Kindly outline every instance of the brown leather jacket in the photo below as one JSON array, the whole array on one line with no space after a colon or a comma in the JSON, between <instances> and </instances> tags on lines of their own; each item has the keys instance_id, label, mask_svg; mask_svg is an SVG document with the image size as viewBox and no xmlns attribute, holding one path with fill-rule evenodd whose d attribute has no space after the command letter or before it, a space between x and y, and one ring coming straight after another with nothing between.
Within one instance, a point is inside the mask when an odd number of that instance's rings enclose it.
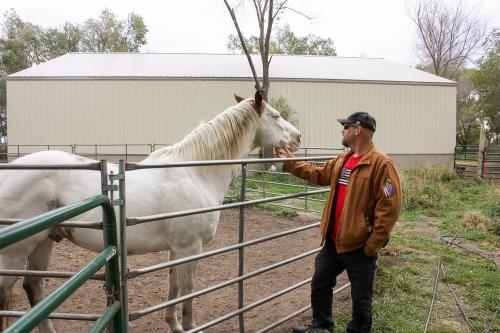
<instances>
[{"instance_id":1,"label":"brown leather jacket","mask_svg":"<svg viewBox=\"0 0 500 333\"><path fill-rule=\"evenodd\" d=\"M388 242L390 233L399 216L401 205L401 188L399 174L392 160L385 154L372 146L351 172L342 213L339 222L339 231L335 244L338 253L348 252L363 247L367 256L373 256ZM337 181L344 163L353 152L349 151L342 153L334 159L326 162L324 166L317 166L304 162L285 162L282 169L298 177L322 186L331 185L331 190L327 199L320 227L323 244L330 231L330 223L334 218L334 200Z\"/></svg>"}]
</instances>

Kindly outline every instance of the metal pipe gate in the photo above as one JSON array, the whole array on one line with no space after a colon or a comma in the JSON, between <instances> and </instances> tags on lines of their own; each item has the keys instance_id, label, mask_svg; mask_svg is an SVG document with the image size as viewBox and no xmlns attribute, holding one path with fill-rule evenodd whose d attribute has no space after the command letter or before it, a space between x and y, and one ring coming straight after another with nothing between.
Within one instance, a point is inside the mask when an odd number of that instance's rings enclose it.
<instances>
[{"instance_id":1,"label":"metal pipe gate","mask_svg":"<svg viewBox=\"0 0 500 333\"><path fill-rule=\"evenodd\" d=\"M235 250L238 250L238 277L223 282L194 292L129 314L131 322L144 316L177 304L189 299L195 298L234 284L238 284L238 310L230 312L218 318L212 320L186 332L187 333L194 333L213 326L224 321L237 316L239 321L239 332L245 332L244 313L256 307L310 283L311 279L309 278L248 305L244 305L244 296L243 281L319 252L320 248L292 257L248 273L244 274L244 248L250 246L319 226L319 222L289 230L257 239L245 241L244 232L245 218L244 211L245 207L287 199L302 197L329 192L329 189L315 188L311 191L307 191L297 193L250 200L245 200L248 165L270 162L299 161L314 161L331 159L332 156L269 159L254 159L184 162L179 162L164 164L143 165L135 163L125 163L126 171L150 168L166 168L229 165L241 165L241 178L240 198L239 202L210 207L139 217L126 217L126 225L128 226L185 216L227 209L240 208L239 229L239 243L196 255L170 261L134 270L128 272L128 280L144 274L168 268L188 262L205 258ZM290 319L308 310L308 306L286 317L286 321L282 319L263 328L258 332L266 332L280 325ZM346 288L351 284L347 284L336 289L335 294Z\"/></svg>"},{"instance_id":2,"label":"metal pipe gate","mask_svg":"<svg viewBox=\"0 0 500 333\"><path fill-rule=\"evenodd\" d=\"M234 284L238 284L238 310L232 312L203 324L188 332L197 332L215 325L230 318L238 316L239 320L240 332L244 332L244 313L275 298L290 292L309 283L311 279L307 279L248 305L244 305L244 296L243 281L319 252L320 248L292 257L248 273L244 274L244 248L250 246L319 226L319 222L251 240L245 240L244 234L245 214L245 207L265 203L272 203L280 200L304 197L328 192L330 189L310 188L306 184L303 192L284 195L278 195L251 200L245 200L245 195L247 191L247 165L271 162L298 161L315 161L329 159L333 156L318 156L312 157L269 159L253 159L185 162L180 162L165 164L143 165L135 163L127 163L121 159L119 163L119 173L115 175L107 175L105 170L106 160L91 165L71 166L56 165L52 166L38 166L0 165L0 169L87 169L96 170L99 163L101 167L102 192L110 195L112 204L119 206L120 216L120 228L118 232L119 243L120 278L119 289L120 297L115 297L118 290L114 289L114 302L119 298L120 303L113 302L103 315L107 320L95 315L69 314L52 313L48 318L59 318L81 320L97 320L95 325L101 328L105 327L108 319L121 308L120 315L121 324L116 323L114 327L120 327L119 332L128 332L128 322L136 320L144 316L162 309ZM211 166L217 165L241 165L241 185L239 202L212 207L138 217L127 217L125 191L126 171L142 169ZM239 229L239 243L233 245L192 256L166 262L134 270L128 272L127 263L126 227L139 224L221 210L235 208L240 208ZM239 252L238 277L153 306L130 313L128 311L128 280L149 273L184 263L209 257L235 250ZM263 328L258 332L266 332L309 309L305 307ZM88 228L102 228L101 222L76 222L72 221L61 224L68 226L80 226ZM0 274L41 276L45 272L27 271L2 271ZM57 277L67 277L75 273L65 272L46 272L46 276ZM0 219L0 224L12 224L18 220ZM89 274L86 278L103 279L103 275L97 275ZM347 288L349 283L336 289L335 293ZM113 201L113 191L118 191L118 199ZM0 315L19 316L19 312L14 313ZM113 184L118 180L118 185Z\"/></svg>"},{"instance_id":3,"label":"metal pipe gate","mask_svg":"<svg viewBox=\"0 0 500 333\"><path fill-rule=\"evenodd\" d=\"M47 229L59 224L64 221L97 207L102 206L103 221L100 226L104 233L104 250L78 272L73 274L67 281L27 312L13 311L0 311L1 316L22 317L12 325L7 328L4 332L29 332L44 319L48 317L57 318L87 320L96 320L89 332L102 332L110 323L112 332L122 332L124 323L122 319L121 302L117 293L120 289L120 280L117 253L117 233L115 212L108 196L103 193L107 191L107 165L105 161L90 164L66 166L62 165L44 166L0 165L0 169L30 170L35 169L70 169L101 170L101 176L102 194L48 212L11 225L0 230L0 249L6 247ZM82 285L98 271L104 265L107 296L107 308L99 315L63 314L51 313ZM43 272L31 271L24 274L20 271L11 271L7 275L19 275L42 276ZM68 277L68 273L57 272L56 277Z\"/></svg>"}]
</instances>

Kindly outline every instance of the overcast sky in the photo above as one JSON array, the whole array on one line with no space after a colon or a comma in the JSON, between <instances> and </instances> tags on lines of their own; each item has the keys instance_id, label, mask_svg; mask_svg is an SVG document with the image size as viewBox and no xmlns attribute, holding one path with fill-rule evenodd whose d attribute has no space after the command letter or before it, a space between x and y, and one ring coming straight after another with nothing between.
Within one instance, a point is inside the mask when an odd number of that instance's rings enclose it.
<instances>
[{"instance_id":1,"label":"overcast sky","mask_svg":"<svg viewBox=\"0 0 500 333\"><path fill-rule=\"evenodd\" d=\"M107 6L122 20L132 11L142 16L149 30L147 36L148 44L140 50L146 52L176 52L227 53L226 44L228 35L235 32L233 24L222 0L134 0L94 0L76 1L36 0L0 0L0 8L1 14L12 7L22 19L46 27L59 26L68 21L81 24L85 19L97 16L100 10ZM294 7L314 17L311 21L289 11L285 14L279 24L289 23L292 31L301 36L313 33L323 38L330 38L335 42L338 56L360 56L385 58L406 65L413 66L418 62L413 47L415 35L415 27L406 14L406 6L411 5L416 0L292 0ZM500 0L469 0L469 4L480 7L483 18L489 22L490 27L500 27ZM250 5L237 10L237 14L243 31L246 36L256 33L255 15Z\"/></svg>"}]
</instances>

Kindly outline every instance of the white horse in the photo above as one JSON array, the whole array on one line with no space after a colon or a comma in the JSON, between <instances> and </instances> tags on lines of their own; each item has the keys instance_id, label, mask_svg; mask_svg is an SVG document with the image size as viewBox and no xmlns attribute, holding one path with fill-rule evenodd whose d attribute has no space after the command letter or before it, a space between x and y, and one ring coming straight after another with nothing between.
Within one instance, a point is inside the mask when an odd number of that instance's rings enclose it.
<instances>
[{"instance_id":1,"label":"white horse","mask_svg":"<svg viewBox=\"0 0 500 333\"><path fill-rule=\"evenodd\" d=\"M257 147L278 147L296 151L300 143L300 132L288 122L257 93L254 98L246 99L236 96L238 104L229 108L207 123L202 124L177 144L155 151L140 163L144 165L180 161L238 159L246 157L250 151ZM238 166L213 166L205 167L146 169L127 172L126 181L127 216L143 216L175 211L220 205ZM71 170L37 170L9 171L0 171L0 218L29 218L55 208L87 198L100 192L100 173L93 171ZM214 237L219 219L219 211L132 226L127 228L127 254L139 254L168 250L171 260L201 253L204 245ZM103 250L103 236L100 230L69 228L58 228L42 232L18 243L0 250L0 269L22 269L25 265L32 270L47 270L55 237L65 237L77 245L96 252ZM194 291L194 278L197 262L189 262L169 270L169 299L177 297L180 289L181 296ZM11 164L76 164L94 161L89 159L63 152L45 151L18 158ZM175 306L166 309L165 319L173 333L195 328L192 309L192 300L183 302L182 327L177 320ZM32 307L43 298L44 278L25 276L23 285ZM6 309L9 305L11 290L18 277L0 276L0 309ZM96 221L100 219L101 210L96 209L79 216L78 220ZM55 332L51 320L44 320L38 327L40 332ZM116 165L109 164L108 170L116 170Z\"/></svg>"}]
</instances>

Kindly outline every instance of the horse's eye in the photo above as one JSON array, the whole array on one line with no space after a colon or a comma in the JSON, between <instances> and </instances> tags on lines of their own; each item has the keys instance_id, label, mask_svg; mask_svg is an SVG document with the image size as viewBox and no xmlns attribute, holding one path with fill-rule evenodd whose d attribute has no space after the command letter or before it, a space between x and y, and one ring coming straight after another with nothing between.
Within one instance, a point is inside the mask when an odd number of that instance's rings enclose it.
<instances>
[{"instance_id":1,"label":"horse's eye","mask_svg":"<svg viewBox=\"0 0 500 333\"><path fill-rule=\"evenodd\" d=\"M273 115L274 120L275 119L279 119L280 117L280 115Z\"/></svg>"}]
</instances>

